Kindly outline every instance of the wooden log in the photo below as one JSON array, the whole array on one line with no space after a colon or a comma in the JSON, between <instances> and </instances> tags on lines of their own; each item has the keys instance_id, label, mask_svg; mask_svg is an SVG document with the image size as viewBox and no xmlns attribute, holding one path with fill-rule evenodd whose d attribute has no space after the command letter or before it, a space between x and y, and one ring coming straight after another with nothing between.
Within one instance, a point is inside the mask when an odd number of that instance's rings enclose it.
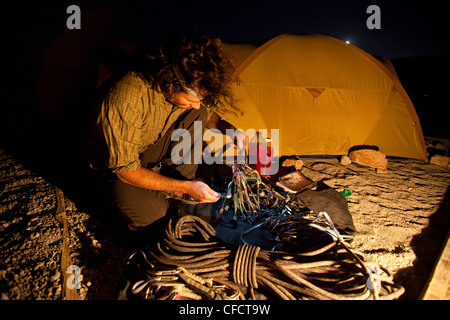
<instances>
[{"instance_id":1,"label":"wooden log","mask_svg":"<svg viewBox=\"0 0 450 320\"><path fill-rule=\"evenodd\" d=\"M423 291L422 296L422 300L450 300L450 237L450 230L448 233L442 249L441 254L435 266Z\"/></svg>"},{"instance_id":2,"label":"wooden log","mask_svg":"<svg viewBox=\"0 0 450 320\"><path fill-rule=\"evenodd\" d=\"M57 204L56 215L58 220L63 227L62 236L61 261L61 267L62 295L62 300L79 300L78 292L77 292L76 288L70 288L68 285L68 281L71 274L67 273L68 267L73 264L70 254L70 237L69 232L63 192L59 187L55 187L56 191Z\"/></svg>"}]
</instances>

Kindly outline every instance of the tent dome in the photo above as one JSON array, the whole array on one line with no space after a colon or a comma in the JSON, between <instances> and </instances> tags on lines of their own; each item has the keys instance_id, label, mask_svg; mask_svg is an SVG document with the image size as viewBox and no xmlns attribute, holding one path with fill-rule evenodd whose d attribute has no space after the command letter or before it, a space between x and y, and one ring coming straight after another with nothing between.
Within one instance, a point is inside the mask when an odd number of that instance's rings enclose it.
<instances>
[{"instance_id":1,"label":"tent dome","mask_svg":"<svg viewBox=\"0 0 450 320\"><path fill-rule=\"evenodd\" d=\"M413 105L388 59L377 59L360 49L343 41L323 35L303 35L283 34L259 46L225 44L225 50L232 56L236 68L232 85L234 96L234 105L240 112L233 112L233 107L228 105L219 113L236 127L244 130L255 129L279 130L278 155L340 155L347 154L349 149L356 145L376 145L385 155L409 158L426 159L425 145L420 122Z\"/></svg>"}]
</instances>

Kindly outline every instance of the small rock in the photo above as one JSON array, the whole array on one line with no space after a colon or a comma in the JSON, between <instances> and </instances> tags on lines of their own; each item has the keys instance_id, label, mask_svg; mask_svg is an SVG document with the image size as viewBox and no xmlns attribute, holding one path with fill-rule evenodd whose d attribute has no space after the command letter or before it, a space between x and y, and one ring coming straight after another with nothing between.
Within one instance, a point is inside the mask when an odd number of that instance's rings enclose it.
<instances>
[{"instance_id":1,"label":"small rock","mask_svg":"<svg viewBox=\"0 0 450 320\"><path fill-rule=\"evenodd\" d=\"M101 248L102 246L100 242L98 240L94 239L92 241L92 245L96 248Z\"/></svg>"},{"instance_id":2,"label":"small rock","mask_svg":"<svg viewBox=\"0 0 450 320\"><path fill-rule=\"evenodd\" d=\"M283 161L282 166L285 167L290 167L295 166L296 171L297 170L300 170L303 166L303 161L299 159L287 159Z\"/></svg>"},{"instance_id":3,"label":"small rock","mask_svg":"<svg viewBox=\"0 0 450 320\"><path fill-rule=\"evenodd\" d=\"M40 235L39 232L34 232L36 233L31 234L30 239L33 240L37 239Z\"/></svg>"},{"instance_id":4,"label":"small rock","mask_svg":"<svg viewBox=\"0 0 450 320\"><path fill-rule=\"evenodd\" d=\"M57 281L60 279L61 275L62 274L58 271L56 271L56 273L52 276L51 277L52 280Z\"/></svg>"},{"instance_id":5,"label":"small rock","mask_svg":"<svg viewBox=\"0 0 450 320\"><path fill-rule=\"evenodd\" d=\"M300 170L303 166L303 164L304 164L302 160L298 159L300 160L296 160L295 164L295 168L296 170Z\"/></svg>"},{"instance_id":6,"label":"small rock","mask_svg":"<svg viewBox=\"0 0 450 320\"><path fill-rule=\"evenodd\" d=\"M60 296L62 291L62 286L60 285L59 284L56 288L54 295L56 296Z\"/></svg>"},{"instance_id":7,"label":"small rock","mask_svg":"<svg viewBox=\"0 0 450 320\"><path fill-rule=\"evenodd\" d=\"M388 161L385 154L377 150L369 149L361 149L359 150L351 151L349 155L350 160L353 162L375 168L386 170L388 165Z\"/></svg>"},{"instance_id":8,"label":"small rock","mask_svg":"<svg viewBox=\"0 0 450 320\"><path fill-rule=\"evenodd\" d=\"M9 290L9 297L13 297L11 298L19 300L21 296L20 290L19 290L18 286L15 286Z\"/></svg>"},{"instance_id":9,"label":"small rock","mask_svg":"<svg viewBox=\"0 0 450 320\"><path fill-rule=\"evenodd\" d=\"M80 256L80 253L78 252L72 252L70 255L71 258L74 258Z\"/></svg>"},{"instance_id":10,"label":"small rock","mask_svg":"<svg viewBox=\"0 0 450 320\"><path fill-rule=\"evenodd\" d=\"M430 163L445 167L449 165L450 159L450 157L444 156L438 154L434 154L430 159Z\"/></svg>"},{"instance_id":11,"label":"small rock","mask_svg":"<svg viewBox=\"0 0 450 320\"><path fill-rule=\"evenodd\" d=\"M343 155L340 159L340 163L345 166L350 165L352 162L350 158L346 155Z\"/></svg>"}]
</instances>

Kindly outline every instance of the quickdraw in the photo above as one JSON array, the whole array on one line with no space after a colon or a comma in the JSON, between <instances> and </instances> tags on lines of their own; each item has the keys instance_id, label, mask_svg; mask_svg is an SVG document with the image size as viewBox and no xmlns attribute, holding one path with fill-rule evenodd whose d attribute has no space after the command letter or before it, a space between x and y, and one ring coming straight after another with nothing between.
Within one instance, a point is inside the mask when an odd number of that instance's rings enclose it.
<instances>
[{"instance_id":1,"label":"quickdraw","mask_svg":"<svg viewBox=\"0 0 450 320\"><path fill-rule=\"evenodd\" d=\"M183 299L202 300L236 300L240 297L241 293L238 287L233 284L219 279L205 278L196 275L182 267L171 268L169 267L157 268L148 260L146 255L142 250L138 250L130 256L128 264L133 263L134 260L138 259L146 265L145 273L141 274L145 279L136 281L130 288L130 293L134 295L140 294L144 300L179 300Z\"/></svg>"}]
</instances>

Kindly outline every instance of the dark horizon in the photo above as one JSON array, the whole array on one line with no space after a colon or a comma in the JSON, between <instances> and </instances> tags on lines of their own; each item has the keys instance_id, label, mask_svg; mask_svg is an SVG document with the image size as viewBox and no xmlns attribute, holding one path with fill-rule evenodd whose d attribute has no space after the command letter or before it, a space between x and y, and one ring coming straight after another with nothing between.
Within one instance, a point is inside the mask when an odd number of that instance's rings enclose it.
<instances>
[{"instance_id":1,"label":"dark horizon","mask_svg":"<svg viewBox=\"0 0 450 320\"><path fill-rule=\"evenodd\" d=\"M32 51L42 49L56 41L61 41L61 37L82 41L85 45L98 46L121 41L128 41L158 46L164 35L183 30L199 29L230 42L259 42L270 39L284 33L323 34L347 41L371 54L394 58L418 56L450 56L450 48L447 40L450 28L446 22L447 16L443 1L432 0L425 3L400 0L394 1L369 1L365 0L351 1L341 1L319 0L312 2L294 1L238 1L230 0L225 3L205 1L194 1L190 3L172 0L160 1L107 1L97 1L55 2L49 3L9 4L3 9L7 27L6 37ZM71 14L65 12L70 4L77 4L81 11L81 29L68 30L66 23ZM379 29L369 29L367 23L373 14L366 12L371 4L379 7Z\"/></svg>"}]
</instances>

